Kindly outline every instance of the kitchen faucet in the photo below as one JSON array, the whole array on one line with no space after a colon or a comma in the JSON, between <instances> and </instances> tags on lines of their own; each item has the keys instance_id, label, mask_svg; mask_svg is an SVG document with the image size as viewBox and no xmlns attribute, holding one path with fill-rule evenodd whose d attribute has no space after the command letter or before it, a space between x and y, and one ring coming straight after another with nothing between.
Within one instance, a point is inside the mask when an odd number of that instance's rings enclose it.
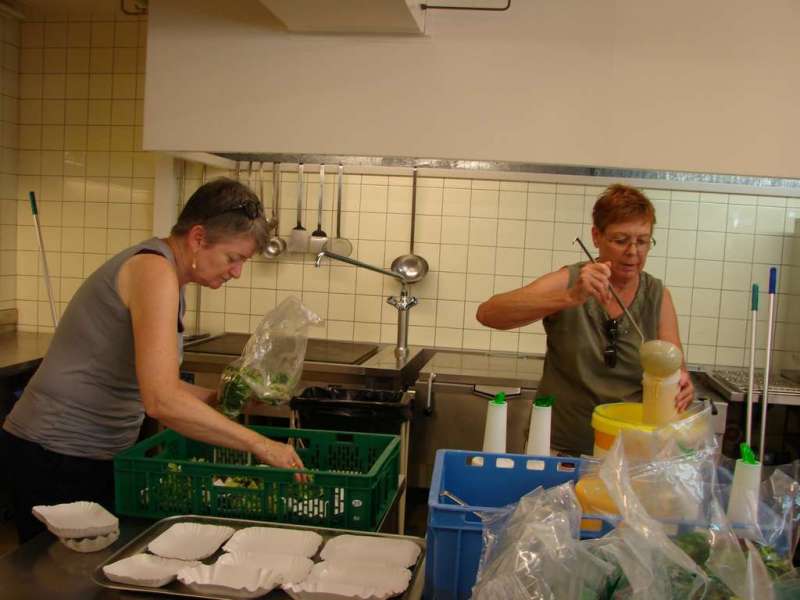
<instances>
[{"instance_id":1,"label":"kitchen faucet","mask_svg":"<svg viewBox=\"0 0 800 600\"><path fill-rule=\"evenodd\" d=\"M398 310L398 321L397 342L395 350L396 359L405 359L408 355L408 311L418 303L418 298L408 295L408 280L403 276L393 271L374 266L349 257L330 252L331 251L323 250L316 255L315 266L320 267L322 258L326 256L332 259L376 272L399 280L401 285L401 291L399 296L391 296L387 298L387 302Z\"/></svg>"}]
</instances>

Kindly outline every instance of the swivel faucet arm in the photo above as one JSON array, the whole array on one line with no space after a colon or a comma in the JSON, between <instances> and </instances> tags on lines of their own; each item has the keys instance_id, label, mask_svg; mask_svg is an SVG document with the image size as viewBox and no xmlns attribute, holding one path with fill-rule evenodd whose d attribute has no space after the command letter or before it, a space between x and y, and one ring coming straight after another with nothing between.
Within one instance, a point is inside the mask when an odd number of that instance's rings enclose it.
<instances>
[{"instance_id":1,"label":"swivel faucet arm","mask_svg":"<svg viewBox=\"0 0 800 600\"><path fill-rule=\"evenodd\" d=\"M395 355L398 360L405 360L408 356L408 336L409 324L408 313L410 309L418 303L417 298L408 295L408 280L402 275L393 271L381 268L341 255L323 250L316 255L315 266L319 267L323 257L327 256L332 259L363 268L397 279L401 284L401 292L399 297L388 297L387 302L398 310L397 344L395 350Z\"/></svg>"},{"instance_id":2,"label":"swivel faucet arm","mask_svg":"<svg viewBox=\"0 0 800 600\"><path fill-rule=\"evenodd\" d=\"M333 260L335 260L373 271L396 279L400 281L403 290L406 291L408 282L406 278L399 274L393 271L374 266L352 258L334 253L326 250L323 250L317 254L315 261L315 266L319 268L322 258L326 256Z\"/></svg>"}]
</instances>

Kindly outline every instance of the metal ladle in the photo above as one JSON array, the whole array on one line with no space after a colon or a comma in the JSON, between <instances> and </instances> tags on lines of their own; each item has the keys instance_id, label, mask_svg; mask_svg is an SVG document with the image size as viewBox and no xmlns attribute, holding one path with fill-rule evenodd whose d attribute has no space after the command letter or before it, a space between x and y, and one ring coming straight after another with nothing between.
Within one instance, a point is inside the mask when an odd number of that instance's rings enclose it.
<instances>
[{"instance_id":1,"label":"metal ladle","mask_svg":"<svg viewBox=\"0 0 800 600\"><path fill-rule=\"evenodd\" d=\"M275 204L276 194L274 186L275 184L275 172L274 168L276 163L273 163L273 209L270 217L266 219L267 225L267 231L270 231L275 228L277 234L277 217L275 209ZM264 187L264 162L260 163L259 173L260 197L263 206L265 200Z\"/></svg>"},{"instance_id":2,"label":"metal ladle","mask_svg":"<svg viewBox=\"0 0 800 600\"><path fill-rule=\"evenodd\" d=\"M644 370L652 375L662 377L671 373L680 368L683 360L683 355L680 349L669 341L663 340L646 340L642 330L638 324L633 318L627 307L611 285L608 289L640 337L642 342L640 346L640 361ZM579 236L574 240L580 245L586 255L593 264L597 262Z\"/></svg>"},{"instance_id":3,"label":"metal ladle","mask_svg":"<svg viewBox=\"0 0 800 600\"><path fill-rule=\"evenodd\" d=\"M286 240L282 239L279 234L279 218L280 186L280 163L277 162L273 164L273 192L272 215L271 221L274 222L274 234L269 240L263 252L264 256L268 258L276 258L286 250L287 246Z\"/></svg>"},{"instance_id":4,"label":"metal ladle","mask_svg":"<svg viewBox=\"0 0 800 600\"><path fill-rule=\"evenodd\" d=\"M640 327L633 318L624 302L622 300L612 286L609 286L609 290L611 294L625 314L631 324L639 335L643 344L645 343L646 339ZM575 240L581 247L586 255L593 264L597 262L583 242L580 237L576 237Z\"/></svg>"},{"instance_id":5,"label":"metal ladle","mask_svg":"<svg viewBox=\"0 0 800 600\"><path fill-rule=\"evenodd\" d=\"M401 275L410 283L415 283L421 281L427 274L429 270L429 266L426 260L422 257L414 254L415 219L416 215L417 168L415 166L413 170L412 187L411 228L410 239L410 250L409 254L401 255L394 260L391 265L391 270Z\"/></svg>"}]
</instances>

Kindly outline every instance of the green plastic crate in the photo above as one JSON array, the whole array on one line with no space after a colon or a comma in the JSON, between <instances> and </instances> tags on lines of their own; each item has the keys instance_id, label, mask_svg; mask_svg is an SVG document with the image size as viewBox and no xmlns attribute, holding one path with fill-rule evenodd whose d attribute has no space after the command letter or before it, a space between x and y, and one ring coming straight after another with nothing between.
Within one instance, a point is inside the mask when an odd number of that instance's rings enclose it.
<instances>
[{"instance_id":1,"label":"green plastic crate","mask_svg":"<svg viewBox=\"0 0 800 600\"><path fill-rule=\"evenodd\" d=\"M285 442L294 439L296 450L313 477L310 483L296 483L293 471L258 465L247 453L209 445L186 438L171 430L166 430L117 455L114 460L117 513L136 517L157 518L181 514L209 515L362 530L376 530L394 499L398 486L400 442L398 436L377 434L255 426L251 429L274 440Z\"/></svg>"}]
</instances>

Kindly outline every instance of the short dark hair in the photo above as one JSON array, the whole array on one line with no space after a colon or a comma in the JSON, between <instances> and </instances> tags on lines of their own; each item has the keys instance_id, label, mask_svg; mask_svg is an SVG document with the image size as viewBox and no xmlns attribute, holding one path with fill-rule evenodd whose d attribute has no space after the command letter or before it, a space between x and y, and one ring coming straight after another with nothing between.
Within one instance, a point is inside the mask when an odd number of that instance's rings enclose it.
<instances>
[{"instance_id":1,"label":"short dark hair","mask_svg":"<svg viewBox=\"0 0 800 600\"><path fill-rule=\"evenodd\" d=\"M655 209L649 199L637 188L621 184L612 184L600 195L593 208L593 224L602 233L610 224L640 219L644 221L648 221L654 226L656 221Z\"/></svg>"},{"instance_id":2,"label":"short dark hair","mask_svg":"<svg viewBox=\"0 0 800 600\"><path fill-rule=\"evenodd\" d=\"M194 192L185 205L171 231L172 235L179 236L184 235L195 225L202 225L206 232L206 238L209 244L240 236L250 236L255 241L258 252L262 252L267 243L269 235L268 227L261 202L257 195L245 185L230 178L220 177L203 185Z\"/></svg>"}]
</instances>

